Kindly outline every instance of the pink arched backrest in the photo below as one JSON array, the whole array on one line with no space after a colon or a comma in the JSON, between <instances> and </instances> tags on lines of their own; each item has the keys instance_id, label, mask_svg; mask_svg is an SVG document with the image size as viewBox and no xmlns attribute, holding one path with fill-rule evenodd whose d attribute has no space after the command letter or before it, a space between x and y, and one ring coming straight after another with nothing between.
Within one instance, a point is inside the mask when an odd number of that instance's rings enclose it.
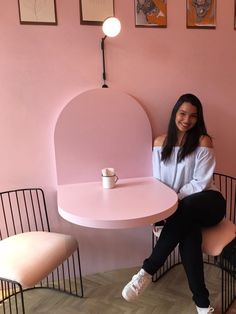
<instances>
[{"instance_id":1,"label":"pink arched backrest","mask_svg":"<svg viewBox=\"0 0 236 314\"><path fill-rule=\"evenodd\" d=\"M152 172L151 167L152 136L150 123L145 112L139 103L132 97L122 92L106 88L108 89L96 89L85 92L79 95L69 102L61 113L56 124L55 133L55 149L58 184L65 184L82 182L97 181L101 180L101 168L114 167L119 178L137 177L150 176Z\"/></svg>"}]
</instances>

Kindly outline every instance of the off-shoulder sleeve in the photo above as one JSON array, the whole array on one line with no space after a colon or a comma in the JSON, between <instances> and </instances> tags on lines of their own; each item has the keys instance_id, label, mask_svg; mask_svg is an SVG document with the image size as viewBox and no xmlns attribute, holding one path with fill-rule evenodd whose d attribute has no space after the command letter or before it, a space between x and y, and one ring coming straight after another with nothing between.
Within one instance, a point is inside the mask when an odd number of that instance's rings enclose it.
<instances>
[{"instance_id":1,"label":"off-shoulder sleeve","mask_svg":"<svg viewBox=\"0 0 236 314\"><path fill-rule=\"evenodd\" d=\"M212 148L204 147L198 147L196 153L196 157L192 180L181 188L180 189L178 195L179 199L183 199L185 197L194 193L200 192L207 189L211 186L214 171L216 162L215 159L214 152Z\"/></svg>"},{"instance_id":2,"label":"off-shoulder sleeve","mask_svg":"<svg viewBox=\"0 0 236 314\"><path fill-rule=\"evenodd\" d=\"M153 147L152 158L153 175L153 177L160 180L161 178L161 168L160 170L161 164L161 147L157 146L156 146Z\"/></svg>"}]
</instances>

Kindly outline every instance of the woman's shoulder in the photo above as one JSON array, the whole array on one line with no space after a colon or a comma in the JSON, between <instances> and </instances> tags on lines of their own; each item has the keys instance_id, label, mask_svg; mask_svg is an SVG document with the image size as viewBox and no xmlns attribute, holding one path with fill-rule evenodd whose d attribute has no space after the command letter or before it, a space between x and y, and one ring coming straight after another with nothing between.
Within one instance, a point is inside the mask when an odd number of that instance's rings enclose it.
<instances>
[{"instance_id":1,"label":"woman's shoulder","mask_svg":"<svg viewBox=\"0 0 236 314\"><path fill-rule=\"evenodd\" d=\"M213 143L211 137L207 135L202 135L199 140L199 145L200 147L204 147L213 148Z\"/></svg>"},{"instance_id":2,"label":"woman's shoulder","mask_svg":"<svg viewBox=\"0 0 236 314\"><path fill-rule=\"evenodd\" d=\"M164 135L161 135L155 138L154 141L154 147L157 146L163 146L164 140L165 142L166 134L162 134Z\"/></svg>"}]
</instances>

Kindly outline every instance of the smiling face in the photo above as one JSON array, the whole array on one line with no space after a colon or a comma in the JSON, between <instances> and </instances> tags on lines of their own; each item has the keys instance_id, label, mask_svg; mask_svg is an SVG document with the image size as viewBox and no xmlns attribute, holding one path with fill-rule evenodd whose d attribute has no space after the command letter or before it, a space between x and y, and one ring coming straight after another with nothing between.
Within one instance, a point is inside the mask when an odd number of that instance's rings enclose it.
<instances>
[{"instance_id":1,"label":"smiling face","mask_svg":"<svg viewBox=\"0 0 236 314\"><path fill-rule=\"evenodd\" d=\"M175 121L177 128L180 133L185 133L189 130L194 127L197 121L197 117L198 113L197 112L197 108L190 103L188 102L183 102L183 103L179 108L176 114Z\"/></svg>"}]
</instances>

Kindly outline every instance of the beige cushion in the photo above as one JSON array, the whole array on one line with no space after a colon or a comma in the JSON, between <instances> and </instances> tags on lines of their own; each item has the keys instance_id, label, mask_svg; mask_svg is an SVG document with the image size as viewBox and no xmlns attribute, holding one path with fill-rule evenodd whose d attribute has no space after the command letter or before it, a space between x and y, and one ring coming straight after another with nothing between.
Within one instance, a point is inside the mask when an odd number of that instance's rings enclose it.
<instances>
[{"instance_id":1,"label":"beige cushion","mask_svg":"<svg viewBox=\"0 0 236 314\"><path fill-rule=\"evenodd\" d=\"M74 252L77 247L77 241L72 236L48 232L37 231L33 232L28 232L12 236L0 241L0 277L19 282L24 287L32 287L39 282L49 274L68 257Z\"/></svg>"},{"instance_id":2,"label":"beige cushion","mask_svg":"<svg viewBox=\"0 0 236 314\"><path fill-rule=\"evenodd\" d=\"M219 223L216 226L205 228L202 231L203 238L202 247L203 252L209 255L214 256L218 256L222 251L224 247L236 237L236 225L232 223L232 222L225 218Z\"/></svg>"}]
</instances>

